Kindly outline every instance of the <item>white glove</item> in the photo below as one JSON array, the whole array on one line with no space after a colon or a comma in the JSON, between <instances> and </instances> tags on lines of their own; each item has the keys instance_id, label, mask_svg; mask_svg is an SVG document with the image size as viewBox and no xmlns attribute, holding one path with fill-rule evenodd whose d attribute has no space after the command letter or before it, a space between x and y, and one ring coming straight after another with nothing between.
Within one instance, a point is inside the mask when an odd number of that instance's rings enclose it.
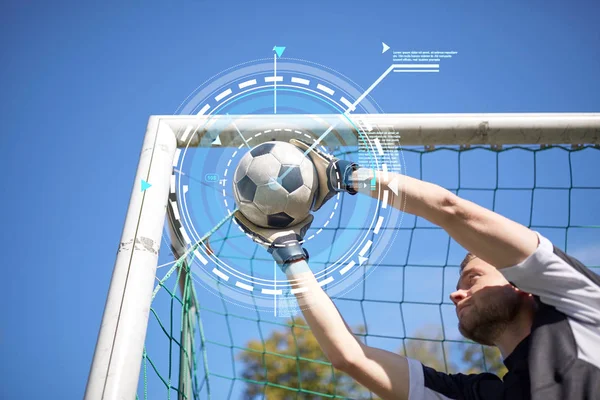
<instances>
[{"instance_id":1,"label":"white glove","mask_svg":"<svg viewBox=\"0 0 600 400\"><path fill-rule=\"evenodd\" d=\"M266 248L283 271L285 272L289 264L302 260L308 261L309 255L300 243L303 239L313 220L313 216L310 214L303 220L295 225L284 228L263 228L251 222L238 210L234 214L235 220L245 233L251 237L256 242Z\"/></svg>"}]
</instances>

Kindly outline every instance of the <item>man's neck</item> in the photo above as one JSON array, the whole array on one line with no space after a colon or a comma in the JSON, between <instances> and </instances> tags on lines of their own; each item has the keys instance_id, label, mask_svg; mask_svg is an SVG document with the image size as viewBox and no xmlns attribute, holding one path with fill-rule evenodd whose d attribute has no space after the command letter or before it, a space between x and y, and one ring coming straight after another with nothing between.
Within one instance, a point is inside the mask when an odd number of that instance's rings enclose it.
<instances>
[{"instance_id":1,"label":"man's neck","mask_svg":"<svg viewBox=\"0 0 600 400\"><path fill-rule=\"evenodd\" d=\"M501 352L503 358L505 359L514 351L518 344L522 342L531 332L531 328L533 320L533 310L527 308L520 312L519 314L512 323L508 325L503 334L497 339L495 344Z\"/></svg>"}]
</instances>

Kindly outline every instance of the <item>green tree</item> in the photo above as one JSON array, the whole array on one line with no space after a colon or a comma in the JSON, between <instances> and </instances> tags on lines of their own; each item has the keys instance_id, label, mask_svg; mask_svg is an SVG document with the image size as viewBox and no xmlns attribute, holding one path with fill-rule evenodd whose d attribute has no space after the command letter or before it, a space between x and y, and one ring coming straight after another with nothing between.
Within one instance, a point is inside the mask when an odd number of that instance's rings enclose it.
<instances>
[{"instance_id":1,"label":"green tree","mask_svg":"<svg viewBox=\"0 0 600 400\"><path fill-rule=\"evenodd\" d=\"M442 372L471 374L485 372L490 372L503 377L507 370L503 363L500 351L495 347L483 346L473 342L463 342L459 343L444 341L444 336L440 327L425 327L416 332L413 336L419 338L427 337L429 339L405 339L405 349L400 349L399 353L420 361L425 365ZM435 334L431 335L432 330Z\"/></svg>"},{"instance_id":2,"label":"green tree","mask_svg":"<svg viewBox=\"0 0 600 400\"><path fill-rule=\"evenodd\" d=\"M441 334L439 337L435 339L422 340L412 339L405 339L403 348L399 349L398 353L419 361L427 366L442 372L449 372L454 370L454 364L448 359L444 357L442 347ZM418 334L417 333L416 337L424 337Z\"/></svg>"},{"instance_id":3,"label":"green tree","mask_svg":"<svg viewBox=\"0 0 600 400\"><path fill-rule=\"evenodd\" d=\"M468 366L467 370L463 373L478 373L483 371L487 371L503 377L507 371L502 359L500 351L495 347L484 346L474 343L466 343L461 345L462 349L462 362Z\"/></svg>"},{"instance_id":4,"label":"green tree","mask_svg":"<svg viewBox=\"0 0 600 400\"><path fill-rule=\"evenodd\" d=\"M357 399L371 398L369 392L346 374L335 370L328 361L315 338L301 317L295 317L287 322L288 328L273 331L266 341L252 340L247 343L247 349L237 356L244 364L242 375L247 381L244 398L252 399L265 398L272 400L305 399L320 399L333 396ZM431 339L406 339L398 353L415 359L436 370L451 373L476 373L488 371L502 377L506 371L499 351L495 348L468 342L451 345L444 341L441 329L437 327L426 327L412 335L418 338L427 337ZM357 327L354 332L360 334L365 332L364 327Z\"/></svg>"},{"instance_id":5,"label":"green tree","mask_svg":"<svg viewBox=\"0 0 600 400\"><path fill-rule=\"evenodd\" d=\"M326 397L349 398L369 398L369 392L347 375L333 368L322 351L316 339L301 317L295 317L287 321L288 327L281 330L275 330L264 342L259 340L251 340L246 344L247 350L239 353L238 358L244 363L243 378L257 383L247 383L244 398L252 399L265 398L272 400L305 399L322 399ZM355 331L361 334L361 327Z\"/></svg>"}]
</instances>

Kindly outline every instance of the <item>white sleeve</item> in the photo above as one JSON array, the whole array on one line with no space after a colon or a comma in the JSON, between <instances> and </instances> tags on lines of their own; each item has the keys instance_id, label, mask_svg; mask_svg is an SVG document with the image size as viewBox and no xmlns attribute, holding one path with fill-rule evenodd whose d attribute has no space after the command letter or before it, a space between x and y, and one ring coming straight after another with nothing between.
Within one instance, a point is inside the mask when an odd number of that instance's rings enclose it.
<instances>
[{"instance_id":1,"label":"white sleeve","mask_svg":"<svg viewBox=\"0 0 600 400\"><path fill-rule=\"evenodd\" d=\"M600 276L591 271L577 260L565 254L554 246L547 238L536 232L539 238L538 248L526 259L517 265L499 270L505 277L509 281L516 285L519 289L532 294L538 296L543 303L553 306L562 313L581 322L598 326L600 322Z\"/></svg>"},{"instance_id":2,"label":"white sleeve","mask_svg":"<svg viewBox=\"0 0 600 400\"><path fill-rule=\"evenodd\" d=\"M444 389L443 385L438 388L428 388L425 383L424 368L421 362L407 357L409 369L409 395L408 400L450 400L455 397L448 397L441 393Z\"/></svg>"},{"instance_id":3,"label":"white sleeve","mask_svg":"<svg viewBox=\"0 0 600 400\"><path fill-rule=\"evenodd\" d=\"M424 390L424 377L423 368L422 364L418 361L410 358L407 358L409 370L409 400L413 400L422 399L425 397Z\"/></svg>"}]
</instances>

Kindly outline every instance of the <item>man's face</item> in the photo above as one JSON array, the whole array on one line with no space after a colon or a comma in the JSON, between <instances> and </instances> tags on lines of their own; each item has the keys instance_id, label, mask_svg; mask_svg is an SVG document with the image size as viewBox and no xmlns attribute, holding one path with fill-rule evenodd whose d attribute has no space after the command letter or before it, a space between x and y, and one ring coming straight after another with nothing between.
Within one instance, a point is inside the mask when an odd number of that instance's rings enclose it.
<instances>
[{"instance_id":1,"label":"man's face","mask_svg":"<svg viewBox=\"0 0 600 400\"><path fill-rule=\"evenodd\" d=\"M484 345L493 345L498 337L503 333L509 323L513 321L517 315L526 298L523 294L513 287L496 268L478 258L474 258L463 269L457 285L457 290L449 296L455 305L459 323L459 331L467 338Z\"/></svg>"}]
</instances>

